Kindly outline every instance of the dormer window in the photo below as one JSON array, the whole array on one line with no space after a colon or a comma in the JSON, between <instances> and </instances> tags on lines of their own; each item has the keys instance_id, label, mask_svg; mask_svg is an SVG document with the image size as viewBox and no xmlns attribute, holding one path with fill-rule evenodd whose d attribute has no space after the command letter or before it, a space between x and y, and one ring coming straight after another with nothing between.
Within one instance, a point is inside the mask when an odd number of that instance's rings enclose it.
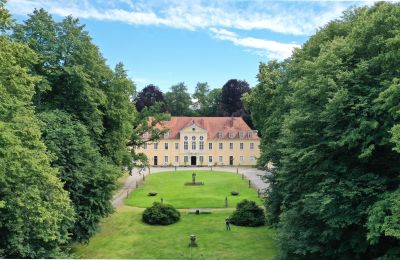
<instances>
[{"instance_id":1,"label":"dormer window","mask_svg":"<svg viewBox=\"0 0 400 260\"><path fill-rule=\"evenodd\" d=\"M148 133L147 132L143 134L143 139L147 139L148 137Z\"/></svg>"},{"instance_id":2,"label":"dormer window","mask_svg":"<svg viewBox=\"0 0 400 260\"><path fill-rule=\"evenodd\" d=\"M243 139L244 135L244 132L242 131L240 131L239 134L240 139Z\"/></svg>"},{"instance_id":3,"label":"dormer window","mask_svg":"<svg viewBox=\"0 0 400 260\"><path fill-rule=\"evenodd\" d=\"M220 131L218 133L218 138L221 139L223 138L223 133L224 132Z\"/></svg>"},{"instance_id":4,"label":"dormer window","mask_svg":"<svg viewBox=\"0 0 400 260\"><path fill-rule=\"evenodd\" d=\"M248 139L252 139L253 137L253 133L254 132L250 131L248 133Z\"/></svg>"},{"instance_id":5,"label":"dormer window","mask_svg":"<svg viewBox=\"0 0 400 260\"><path fill-rule=\"evenodd\" d=\"M233 132L229 132L229 137L230 139L234 138L234 133Z\"/></svg>"},{"instance_id":6,"label":"dormer window","mask_svg":"<svg viewBox=\"0 0 400 260\"><path fill-rule=\"evenodd\" d=\"M164 139L168 139L169 135L169 132L165 132L167 133L164 133Z\"/></svg>"}]
</instances>

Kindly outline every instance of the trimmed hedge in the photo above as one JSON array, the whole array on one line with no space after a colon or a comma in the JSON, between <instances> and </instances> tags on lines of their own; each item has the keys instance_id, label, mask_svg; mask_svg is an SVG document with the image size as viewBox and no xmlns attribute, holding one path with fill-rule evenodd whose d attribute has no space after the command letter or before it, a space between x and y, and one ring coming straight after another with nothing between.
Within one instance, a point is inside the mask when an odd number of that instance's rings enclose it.
<instances>
[{"instance_id":1,"label":"trimmed hedge","mask_svg":"<svg viewBox=\"0 0 400 260\"><path fill-rule=\"evenodd\" d=\"M154 202L152 206L144 210L142 217L143 222L144 222L151 225L169 225L178 222L180 219L180 214L172 205L164 204L163 204L159 202Z\"/></svg>"},{"instance_id":2,"label":"trimmed hedge","mask_svg":"<svg viewBox=\"0 0 400 260\"><path fill-rule=\"evenodd\" d=\"M263 209L257 206L255 202L247 200L244 200L237 204L237 205L236 209L230 217L230 222L235 225L240 226L248 226L252 227L261 226L265 224L265 214Z\"/></svg>"}]
</instances>

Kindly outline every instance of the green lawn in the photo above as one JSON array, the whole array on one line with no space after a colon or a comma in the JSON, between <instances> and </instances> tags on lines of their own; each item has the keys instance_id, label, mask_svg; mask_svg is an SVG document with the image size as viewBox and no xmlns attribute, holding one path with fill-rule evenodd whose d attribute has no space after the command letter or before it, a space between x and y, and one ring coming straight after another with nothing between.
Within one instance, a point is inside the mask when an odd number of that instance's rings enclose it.
<instances>
[{"instance_id":1,"label":"green lawn","mask_svg":"<svg viewBox=\"0 0 400 260\"><path fill-rule=\"evenodd\" d=\"M142 209L124 206L111 216L103 221L100 232L90 239L89 244L76 246L73 253L78 257L85 258L125 258L178 259L203 259L201 255L206 259L270 259L277 253L274 240L275 230L265 227L252 228L232 226L231 232L225 231L224 219L230 214L231 210L227 209L217 210L211 214L197 215L183 212L181 220L177 223L169 226L152 226L145 224L141 221L141 215ZM188 248L190 234L196 234L198 242L198 248Z\"/></svg>"},{"instance_id":2,"label":"green lawn","mask_svg":"<svg viewBox=\"0 0 400 260\"><path fill-rule=\"evenodd\" d=\"M162 197L165 203L171 204L177 208L221 208L225 207L225 197L228 197L228 207L235 207L238 202L244 199L248 199L256 201L261 206L261 201L257 196L256 190L248 187L248 180L242 180L242 175L223 172L209 171L196 171L196 181L201 181L206 184L203 186L185 186L184 182L191 182L192 178L192 171L178 171L176 172L170 172L156 173L146 177L144 185L133 191L130 196L124 201L128 205L139 207L146 207L151 206L154 201L159 201ZM232 196L230 191L236 191L240 192L240 196ZM157 196L153 197L148 196L148 192L158 192Z\"/></svg>"}]
</instances>

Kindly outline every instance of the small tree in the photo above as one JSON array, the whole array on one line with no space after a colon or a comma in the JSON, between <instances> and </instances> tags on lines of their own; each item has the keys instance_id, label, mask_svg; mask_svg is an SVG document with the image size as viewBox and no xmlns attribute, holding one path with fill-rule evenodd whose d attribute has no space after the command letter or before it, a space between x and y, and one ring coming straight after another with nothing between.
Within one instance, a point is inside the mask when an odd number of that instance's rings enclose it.
<instances>
[{"instance_id":1,"label":"small tree","mask_svg":"<svg viewBox=\"0 0 400 260\"><path fill-rule=\"evenodd\" d=\"M239 226L249 226L253 227L257 226L261 226L265 224L265 216L264 211L262 208L258 207L254 201L244 200L237 204L236 210L233 213L230 218L232 224Z\"/></svg>"}]
</instances>

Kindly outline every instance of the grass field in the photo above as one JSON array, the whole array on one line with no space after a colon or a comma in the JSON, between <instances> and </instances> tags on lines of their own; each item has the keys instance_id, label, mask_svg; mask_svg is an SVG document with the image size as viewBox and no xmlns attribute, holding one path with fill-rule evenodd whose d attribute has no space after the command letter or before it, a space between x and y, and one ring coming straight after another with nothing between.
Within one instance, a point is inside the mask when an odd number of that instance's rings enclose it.
<instances>
[{"instance_id":1,"label":"grass field","mask_svg":"<svg viewBox=\"0 0 400 260\"><path fill-rule=\"evenodd\" d=\"M225 230L224 219L230 214L231 210L227 209L216 210L211 214L194 215L183 212L181 220L177 223L169 226L152 226L145 224L141 221L141 215L142 209L124 206L111 216L103 221L100 232L92 237L88 245L79 245L74 248L74 253L77 257L86 258L115 258L168 259L271 259L276 253L275 240L275 230L265 227L252 228L232 226L231 232ZM190 234L196 234L198 243L197 249L188 247Z\"/></svg>"},{"instance_id":2,"label":"grass field","mask_svg":"<svg viewBox=\"0 0 400 260\"><path fill-rule=\"evenodd\" d=\"M196 171L196 181L205 182L205 186L185 186L184 183L192 181L192 171L178 171L176 172L170 172L156 173L146 177L144 185L133 191L129 197L125 200L125 204L137 207L146 207L151 206L154 201L159 201L162 197L165 203L171 204L177 208L221 208L225 207L225 197L228 197L228 207L236 207L237 203L244 199L248 199L256 201L261 206L261 201L257 196L257 191L248 187L248 180L242 180L241 175L223 172L209 171ZM232 196L230 191L238 191L240 196ZM147 195L150 192L158 192L157 196L152 197Z\"/></svg>"}]
</instances>

